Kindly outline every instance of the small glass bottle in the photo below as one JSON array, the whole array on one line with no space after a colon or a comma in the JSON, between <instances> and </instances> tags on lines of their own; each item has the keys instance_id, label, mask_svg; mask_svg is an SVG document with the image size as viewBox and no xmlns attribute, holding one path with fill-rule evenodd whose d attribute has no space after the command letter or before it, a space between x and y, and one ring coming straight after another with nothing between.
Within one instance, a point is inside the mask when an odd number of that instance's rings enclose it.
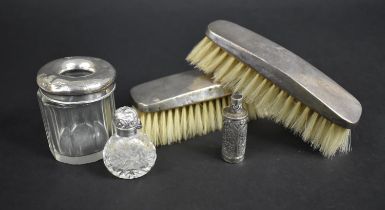
<instances>
[{"instance_id":1,"label":"small glass bottle","mask_svg":"<svg viewBox=\"0 0 385 210\"><path fill-rule=\"evenodd\" d=\"M156 148L147 135L137 130L141 128L141 123L138 117L136 110L130 107L124 106L115 111L113 123L115 128L115 134L110 137L103 150L103 157L104 163L108 170L114 175L120 178L127 179L131 179L140 177L148 173L153 166L156 160Z\"/></svg>"},{"instance_id":2,"label":"small glass bottle","mask_svg":"<svg viewBox=\"0 0 385 210\"><path fill-rule=\"evenodd\" d=\"M246 147L247 131L248 114L246 110L242 106L243 95L235 93L231 97L231 102L229 107L224 108L223 113L223 128L222 151L222 157L224 161L231 163L238 163L243 161Z\"/></svg>"}]
</instances>

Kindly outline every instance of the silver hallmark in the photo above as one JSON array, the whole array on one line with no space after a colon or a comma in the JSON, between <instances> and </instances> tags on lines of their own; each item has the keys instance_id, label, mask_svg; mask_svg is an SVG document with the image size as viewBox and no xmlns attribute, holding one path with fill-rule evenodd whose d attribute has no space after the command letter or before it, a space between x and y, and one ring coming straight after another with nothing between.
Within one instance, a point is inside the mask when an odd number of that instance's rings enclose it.
<instances>
[{"instance_id":1,"label":"silver hallmark","mask_svg":"<svg viewBox=\"0 0 385 210\"><path fill-rule=\"evenodd\" d=\"M247 136L247 130L248 114L246 110L242 106L243 95L236 93L231 96L231 101L229 107L224 108L223 113L223 128L222 151L222 157L224 161L231 163L238 163L243 161L245 153Z\"/></svg>"}]
</instances>

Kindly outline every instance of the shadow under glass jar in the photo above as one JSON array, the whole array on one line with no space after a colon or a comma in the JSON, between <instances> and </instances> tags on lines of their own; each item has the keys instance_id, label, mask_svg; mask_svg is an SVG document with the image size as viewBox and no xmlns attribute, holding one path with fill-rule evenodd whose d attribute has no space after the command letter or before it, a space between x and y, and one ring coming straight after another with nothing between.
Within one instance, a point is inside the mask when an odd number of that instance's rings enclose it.
<instances>
[{"instance_id":1,"label":"shadow under glass jar","mask_svg":"<svg viewBox=\"0 0 385 210\"><path fill-rule=\"evenodd\" d=\"M46 133L50 149L55 159L61 162L72 164L83 164L93 162L102 159L102 152L106 142L112 134L112 116L115 110L114 95L116 73L112 65L101 59L90 57L66 57L49 62L40 69L37 76L37 81L39 88L37 94Z\"/></svg>"}]
</instances>

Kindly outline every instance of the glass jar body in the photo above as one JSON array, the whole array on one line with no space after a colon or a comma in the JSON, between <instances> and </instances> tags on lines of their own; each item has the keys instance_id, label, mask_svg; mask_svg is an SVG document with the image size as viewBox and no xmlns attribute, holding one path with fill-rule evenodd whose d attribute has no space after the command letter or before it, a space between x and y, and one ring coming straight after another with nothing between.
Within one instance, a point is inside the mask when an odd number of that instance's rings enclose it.
<instances>
[{"instance_id":1,"label":"glass jar body","mask_svg":"<svg viewBox=\"0 0 385 210\"><path fill-rule=\"evenodd\" d=\"M112 115L115 109L113 90L109 93L104 95L103 97L77 102L70 101L71 96L65 96L65 100L61 101L51 97L38 90L37 96L43 120L48 142L50 150L56 160L70 164L83 164L97 161L102 158L102 151L106 142L112 134L112 124L111 126Z\"/></svg>"}]
</instances>

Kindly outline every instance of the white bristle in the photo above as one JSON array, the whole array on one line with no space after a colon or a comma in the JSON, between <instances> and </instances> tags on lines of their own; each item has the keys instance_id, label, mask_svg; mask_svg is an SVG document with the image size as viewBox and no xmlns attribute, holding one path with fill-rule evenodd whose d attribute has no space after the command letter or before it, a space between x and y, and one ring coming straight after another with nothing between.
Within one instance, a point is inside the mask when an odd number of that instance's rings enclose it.
<instances>
[{"instance_id":1,"label":"white bristle","mask_svg":"<svg viewBox=\"0 0 385 210\"><path fill-rule=\"evenodd\" d=\"M172 110L167 112L167 120L166 125L167 129L166 130L167 134L166 134L168 138L167 139L167 144L169 144L174 141L175 141L176 137L174 130L174 123L173 114L174 114Z\"/></svg>"},{"instance_id":2,"label":"white bristle","mask_svg":"<svg viewBox=\"0 0 385 210\"><path fill-rule=\"evenodd\" d=\"M185 140L195 136L203 135L216 130L220 130L222 127L222 109L228 105L229 96L213 100L169 110L157 112L139 112L140 117L143 126L142 131L148 135L156 146L163 145L167 145Z\"/></svg>"},{"instance_id":3,"label":"white bristle","mask_svg":"<svg viewBox=\"0 0 385 210\"><path fill-rule=\"evenodd\" d=\"M173 137L171 136L173 135L167 135L167 126L166 115L166 111L161 111L160 114L159 128L160 138L161 139L157 140L161 142L161 144L168 144L168 139Z\"/></svg>"},{"instance_id":4,"label":"white bristle","mask_svg":"<svg viewBox=\"0 0 385 210\"><path fill-rule=\"evenodd\" d=\"M180 125L181 125L180 129L182 134L181 139L187 139L188 137L188 127L187 120L180 120ZM182 107L181 110L181 118L179 119L187 119L187 109L186 107ZM146 132L149 133L151 132Z\"/></svg>"},{"instance_id":5,"label":"white bristle","mask_svg":"<svg viewBox=\"0 0 385 210\"><path fill-rule=\"evenodd\" d=\"M333 123L291 96L285 91L276 86L270 81L245 64L239 61L233 56L222 49L209 39L206 36L191 52L186 59L205 73L211 75L214 81L233 91L237 91L244 95L245 101L245 108L248 110L250 119L261 118L269 118L287 127L303 138L305 142L309 142L313 147L320 150L324 156L329 157L333 156L338 151L347 153L350 149L350 129L345 128Z\"/></svg>"}]
</instances>

